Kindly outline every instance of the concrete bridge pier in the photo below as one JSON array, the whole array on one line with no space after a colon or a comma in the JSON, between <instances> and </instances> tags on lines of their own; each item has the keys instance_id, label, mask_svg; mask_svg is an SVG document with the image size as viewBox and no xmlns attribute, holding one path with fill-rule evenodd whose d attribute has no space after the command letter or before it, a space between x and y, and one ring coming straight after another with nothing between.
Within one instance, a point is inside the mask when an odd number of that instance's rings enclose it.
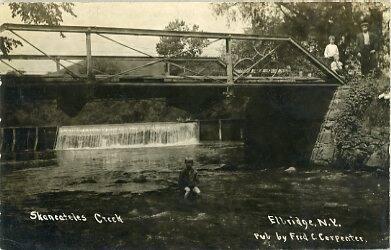
<instances>
[{"instance_id":1,"label":"concrete bridge pier","mask_svg":"<svg viewBox=\"0 0 391 250\"><path fill-rule=\"evenodd\" d=\"M297 165L301 166L309 164L312 152L314 146L323 121L333 95L335 88L296 88L292 89L280 88L265 88L252 96L248 104L246 112L246 150L247 158L256 166L275 167L284 166Z\"/></svg>"},{"instance_id":2,"label":"concrete bridge pier","mask_svg":"<svg viewBox=\"0 0 391 250\"><path fill-rule=\"evenodd\" d=\"M338 88L336 92L335 92L328 108L328 111L325 116L318 136L311 155L311 164L322 166L328 166L335 163L336 158L336 144L334 138L334 132L332 129L338 114L343 106L343 99L345 99L350 87L345 85Z\"/></svg>"}]
</instances>

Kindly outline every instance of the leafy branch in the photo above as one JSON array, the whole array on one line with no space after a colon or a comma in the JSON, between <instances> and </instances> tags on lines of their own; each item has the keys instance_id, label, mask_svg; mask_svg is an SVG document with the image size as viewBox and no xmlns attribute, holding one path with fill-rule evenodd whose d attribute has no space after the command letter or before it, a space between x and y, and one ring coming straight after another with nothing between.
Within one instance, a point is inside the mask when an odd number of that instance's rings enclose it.
<instances>
[{"instance_id":1,"label":"leafy branch","mask_svg":"<svg viewBox=\"0 0 391 250\"><path fill-rule=\"evenodd\" d=\"M77 17L73 10L74 4L72 3L15 3L9 3L8 5L11 10L11 14L12 18L20 17L22 22L28 24L60 25L63 21L63 13L67 13L74 17ZM3 55L8 55L10 51L19 46L23 46L22 42L19 41L12 38L2 36L0 39L0 49ZM60 33L61 37L66 37L61 33Z\"/></svg>"}]
</instances>

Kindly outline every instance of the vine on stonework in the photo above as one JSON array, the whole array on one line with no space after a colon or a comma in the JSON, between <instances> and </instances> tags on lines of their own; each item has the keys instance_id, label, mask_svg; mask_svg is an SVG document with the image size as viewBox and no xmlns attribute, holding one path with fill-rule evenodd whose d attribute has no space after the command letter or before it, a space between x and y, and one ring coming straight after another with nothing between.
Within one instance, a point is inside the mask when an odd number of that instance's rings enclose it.
<instances>
[{"instance_id":1,"label":"vine on stonework","mask_svg":"<svg viewBox=\"0 0 391 250\"><path fill-rule=\"evenodd\" d=\"M354 78L348 83L350 87L348 94L343 98L344 106L336 119L336 122L334 128L337 150L337 157L340 163L350 167L360 164L364 161L366 156L367 138L362 132L363 124L362 125L363 116L373 100L376 98L376 92L375 83L377 82L374 78L371 77L367 78Z\"/></svg>"}]
</instances>

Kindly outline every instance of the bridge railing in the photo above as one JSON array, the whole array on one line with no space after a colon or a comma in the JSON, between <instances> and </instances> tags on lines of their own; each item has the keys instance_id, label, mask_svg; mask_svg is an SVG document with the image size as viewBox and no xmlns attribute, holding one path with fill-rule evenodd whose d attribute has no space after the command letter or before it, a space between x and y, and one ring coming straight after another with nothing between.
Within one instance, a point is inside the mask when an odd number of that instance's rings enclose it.
<instances>
[{"instance_id":1,"label":"bridge railing","mask_svg":"<svg viewBox=\"0 0 391 250\"><path fill-rule=\"evenodd\" d=\"M312 66L324 75L328 83L343 84L343 79L325 65L295 40L288 37L269 37L250 34L174 31L141 29L102 27L68 26L57 26L14 24L7 23L0 26L0 31L9 31L17 38L28 44L38 51L42 55L0 55L0 61L12 67L5 59L20 60L53 60L57 66L57 72L63 72L78 80L82 79L88 81L115 81L132 78L132 73L138 72L142 69L159 65L164 68L164 72L155 73L150 76L133 74L133 77L140 78L161 79L174 81L179 80L209 81L228 84L247 82L252 82L256 83L266 77L268 81L279 80L279 78L293 78L289 74L296 65L302 63L303 60L294 57L302 56L310 63L304 67ZM183 51L171 56L157 57L132 46L116 40L106 35L144 36L149 37L173 37L209 39L206 46L221 40L225 42L225 52L223 57L199 57L189 58L183 57ZM80 33L85 35L86 55L50 55L21 35L19 31L67 33ZM143 55L139 57L121 56L93 56L91 43L92 35L98 36ZM101 60L105 61L109 59L134 61L128 64L132 67L109 74L94 69L94 65ZM238 41L252 44L254 51L250 51L248 56L239 57L233 50L233 46L238 45ZM81 74L63 63L64 60L85 60L79 63L84 69ZM293 79L308 79L312 81L320 80L318 74L314 76L310 73L305 76L301 70ZM297 59L289 65L276 62L285 56ZM184 64L205 66L200 68L190 68ZM266 48L260 52L257 48L258 44ZM173 68L177 69L175 74L171 73ZM144 63L133 63L136 61L143 61ZM298 54L292 56L293 52ZM211 73L212 68L216 70ZM184 72L178 71L179 68Z\"/></svg>"}]
</instances>

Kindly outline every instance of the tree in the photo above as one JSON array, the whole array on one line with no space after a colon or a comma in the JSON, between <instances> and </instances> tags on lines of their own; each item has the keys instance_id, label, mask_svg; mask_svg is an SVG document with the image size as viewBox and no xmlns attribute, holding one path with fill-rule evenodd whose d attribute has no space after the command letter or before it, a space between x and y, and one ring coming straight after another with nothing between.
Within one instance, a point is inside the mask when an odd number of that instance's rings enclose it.
<instances>
[{"instance_id":1,"label":"tree","mask_svg":"<svg viewBox=\"0 0 391 250\"><path fill-rule=\"evenodd\" d=\"M359 25L362 15L369 15L373 20L373 29L378 30L379 23L373 13L385 12L389 8L387 4L377 3L354 3L350 2L338 3L307 3L299 2L295 3L279 2L275 2L259 3L251 2L249 3L230 3L214 4L213 9L217 15L224 15L230 20L236 20L239 15L245 21L249 22L252 30L259 34L268 35L291 36L301 41L306 40L312 35L322 45L327 43L327 37L332 34L336 36L344 34L354 38L360 28Z\"/></svg>"},{"instance_id":2,"label":"tree","mask_svg":"<svg viewBox=\"0 0 391 250\"><path fill-rule=\"evenodd\" d=\"M388 36L382 34L382 21L382 14L389 10L389 4L384 2L372 3L355 3L351 2L331 3L276 2L257 3L253 2L243 3L227 3L213 4L212 7L217 15L221 15L226 16L228 20L235 21L239 17L250 24L250 32L263 35L286 36L290 36L302 42L302 44L308 48L315 46L312 50L314 53L321 57L325 46L328 42L328 35L335 35L338 41L343 34L351 50L360 27L361 18L366 15L370 21L371 25L370 29L378 34L382 38L381 42L388 43Z\"/></svg>"},{"instance_id":3,"label":"tree","mask_svg":"<svg viewBox=\"0 0 391 250\"><path fill-rule=\"evenodd\" d=\"M207 39L201 38L196 38L174 37L161 37L159 42L157 43L156 48L157 53L162 56L173 56L177 55L185 57L195 57L201 55L203 49L207 43ZM165 30L170 31L191 31L195 32L200 30L198 25L193 25L191 29L183 20L175 20L170 22L165 28Z\"/></svg>"},{"instance_id":4,"label":"tree","mask_svg":"<svg viewBox=\"0 0 391 250\"><path fill-rule=\"evenodd\" d=\"M67 13L76 18L76 15L73 11L74 4L70 3L9 3L8 5L11 10L12 18L19 17L21 18L21 21L27 24L37 24L56 25L60 25L63 20L63 13ZM22 42L9 37L0 36L0 49L3 54L7 56L10 51L18 46L23 46Z\"/></svg>"}]
</instances>

